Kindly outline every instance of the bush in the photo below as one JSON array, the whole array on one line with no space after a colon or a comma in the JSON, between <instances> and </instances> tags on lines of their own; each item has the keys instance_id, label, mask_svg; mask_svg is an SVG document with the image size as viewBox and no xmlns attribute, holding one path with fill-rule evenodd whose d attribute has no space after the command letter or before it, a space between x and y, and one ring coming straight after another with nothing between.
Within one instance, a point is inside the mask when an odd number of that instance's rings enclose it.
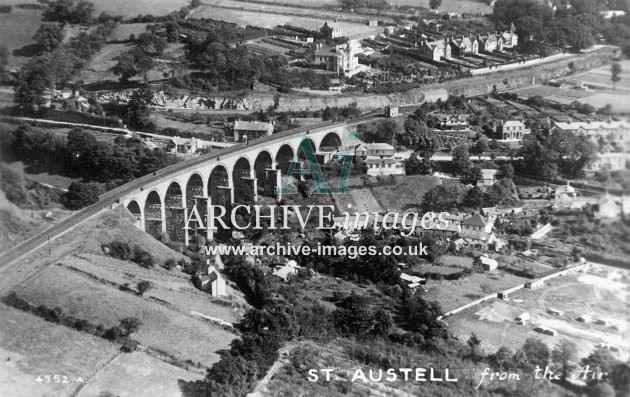
<instances>
[{"instance_id":1,"label":"bush","mask_svg":"<svg viewBox=\"0 0 630 397\"><path fill-rule=\"evenodd\" d=\"M78 210L98 202L99 200L99 195L103 190L103 185L98 183L91 183L73 182L69 187L66 196L67 203L66 205L69 209Z\"/></svg>"},{"instance_id":2,"label":"bush","mask_svg":"<svg viewBox=\"0 0 630 397\"><path fill-rule=\"evenodd\" d=\"M104 252L113 257L123 260L130 260L145 268L152 268L155 264L155 259L148 251L142 248L137 245L131 246L128 243L119 241L115 241L103 246Z\"/></svg>"},{"instance_id":3,"label":"bush","mask_svg":"<svg viewBox=\"0 0 630 397\"><path fill-rule=\"evenodd\" d=\"M166 260L164 264L163 265L164 268L168 270L171 270L177 266L177 262L175 259L171 258L167 260Z\"/></svg>"},{"instance_id":4,"label":"bush","mask_svg":"<svg viewBox=\"0 0 630 397\"><path fill-rule=\"evenodd\" d=\"M143 280L139 282L138 282L137 286L138 294L141 295L148 291L152 288L152 284L149 281Z\"/></svg>"}]
</instances>

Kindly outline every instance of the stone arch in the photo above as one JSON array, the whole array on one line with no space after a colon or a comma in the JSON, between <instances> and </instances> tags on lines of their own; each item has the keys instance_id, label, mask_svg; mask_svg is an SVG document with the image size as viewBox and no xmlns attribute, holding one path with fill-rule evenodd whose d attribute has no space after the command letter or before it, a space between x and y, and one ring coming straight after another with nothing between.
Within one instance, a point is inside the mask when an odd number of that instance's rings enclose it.
<instances>
[{"instance_id":1,"label":"stone arch","mask_svg":"<svg viewBox=\"0 0 630 397\"><path fill-rule=\"evenodd\" d=\"M152 190L147 195L144 206L145 222L145 232L157 237L161 235L163 230L163 219L162 215L163 205L162 198L157 190Z\"/></svg>"},{"instance_id":2,"label":"stone arch","mask_svg":"<svg viewBox=\"0 0 630 397\"><path fill-rule=\"evenodd\" d=\"M325 148L333 148L335 149L342 145L342 138L336 131L331 131L324 136L320 142L319 151L326 151Z\"/></svg>"},{"instance_id":3,"label":"stone arch","mask_svg":"<svg viewBox=\"0 0 630 397\"><path fill-rule=\"evenodd\" d=\"M194 206L196 205L200 217L205 223L207 208L207 199L198 199L201 197L206 197L206 193L204 179L201 174L194 172L190 176L186 184L186 210L187 217L190 217ZM194 237L196 235L200 235L205 237L205 233L203 229L198 229L199 224L196 222L192 222L188 225L191 227L190 233L190 237Z\"/></svg>"},{"instance_id":4,"label":"stone arch","mask_svg":"<svg viewBox=\"0 0 630 397\"><path fill-rule=\"evenodd\" d=\"M126 207L129 212L135 217L136 221L136 222L140 222L140 226L143 226L141 225L142 219L142 210L138 202L135 199L130 201L129 202Z\"/></svg>"},{"instance_id":5,"label":"stone arch","mask_svg":"<svg viewBox=\"0 0 630 397\"><path fill-rule=\"evenodd\" d=\"M256 157L254 163L254 174L257 179L257 183L259 191L265 192L271 184L275 188L275 182L268 180L268 175L267 170L272 168L273 164L273 157L270 152L266 150L262 150Z\"/></svg>"},{"instance_id":6,"label":"stone arch","mask_svg":"<svg viewBox=\"0 0 630 397\"><path fill-rule=\"evenodd\" d=\"M282 174L286 175L290 166L290 164L295 158L295 152L293 148L290 144L285 143L279 148L275 158L276 163L279 170L281 170Z\"/></svg>"},{"instance_id":7,"label":"stone arch","mask_svg":"<svg viewBox=\"0 0 630 397\"><path fill-rule=\"evenodd\" d=\"M303 139L307 140L310 144L313 154L314 153L317 151L317 146L314 140L308 137L306 137L302 139L305 140ZM301 150L297 154L298 158L301 159L305 159L306 157L305 151Z\"/></svg>"},{"instance_id":8,"label":"stone arch","mask_svg":"<svg viewBox=\"0 0 630 397\"><path fill-rule=\"evenodd\" d=\"M232 170L232 177L234 188L234 195L235 201L242 202L249 202L253 200L256 192L254 190L253 179L251 179L251 165L249 160L245 157L241 157L235 163Z\"/></svg>"},{"instance_id":9,"label":"stone arch","mask_svg":"<svg viewBox=\"0 0 630 397\"><path fill-rule=\"evenodd\" d=\"M165 211L166 231L170 240L175 241L184 241L185 236L184 229L185 222L184 197L184 192L179 181L172 181L167 188L165 195Z\"/></svg>"},{"instance_id":10,"label":"stone arch","mask_svg":"<svg viewBox=\"0 0 630 397\"><path fill-rule=\"evenodd\" d=\"M208 197L210 197L213 205L226 205L226 193L230 193L224 188L230 188L230 174L225 166L221 164L217 164L212 170L208 179L207 187L208 189ZM228 200L227 204L231 203L228 196Z\"/></svg>"},{"instance_id":11,"label":"stone arch","mask_svg":"<svg viewBox=\"0 0 630 397\"><path fill-rule=\"evenodd\" d=\"M171 181L165 193L165 205L168 209L170 207L183 208L183 197L184 196L181 184L177 181Z\"/></svg>"},{"instance_id":12,"label":"stone arch","mask_svg":"<svg viewBox=\"0 0 630 397\"><path fill-rule=\"evenodd\" d=\"M203 178L199 173L195 172L190 175L186 184L186 208L191 209L195 204L196 197L205 197L205 186Z\"/></svg>"}]
</instances>

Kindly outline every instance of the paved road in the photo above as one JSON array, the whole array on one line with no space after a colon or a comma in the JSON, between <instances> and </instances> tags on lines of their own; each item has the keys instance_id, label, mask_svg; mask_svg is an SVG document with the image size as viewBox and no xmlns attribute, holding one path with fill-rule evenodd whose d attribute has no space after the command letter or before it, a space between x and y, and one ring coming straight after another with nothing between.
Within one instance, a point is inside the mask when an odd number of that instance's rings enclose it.
<instances>
[{"instance_id":1,"label":"paved road","mask_svg":"<svg viewBox=\"0 0 630 397\"><path fill-rule=\"evenodd\" d=\"M282 141L286 138L301 134L306 131L315 131L342 126L348 126L360 124L375 120L382 116L375 112L359 118L340 123L324 123L314 127L306 128L298 128L285 131L269 136L250 141L249 145L245 146L241 145L219 150L193 159L178 163L137 179L101 195L98 202L79 211L42 232L30 238L21 244L3 253L0 259L0 268L13 262L47 243L49 239L54 240L78 225L103 211L107 210L120 203L120 198L126 196L150 186L164 178L206 162L215 161L220 157L244 150L250 151L277 141Z\"/></svg>"}]
</instances>

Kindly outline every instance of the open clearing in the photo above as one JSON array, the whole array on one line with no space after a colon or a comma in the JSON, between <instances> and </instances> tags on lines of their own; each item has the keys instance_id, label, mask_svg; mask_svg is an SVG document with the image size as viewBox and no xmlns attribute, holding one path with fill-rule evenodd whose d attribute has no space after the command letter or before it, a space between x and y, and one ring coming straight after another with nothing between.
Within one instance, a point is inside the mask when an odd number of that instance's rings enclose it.
<instances>
[{"instance_id":1,"label":"open clearing","mask_svg":"<svg viewBox=\"0 0 630 397\"><path fill-rule=\"evenodd\" d=\"M144 353L136 352L129 354L123 354L119 356L101 373L89 382L79 393L77 397L89 397L98 396L108 393L115 396L124 397L182 396L177 380L190 381L201 380L202 376L168 364L153 358Z\"/></svg>"},{"instance_id":2,"label":"open clearing","mask_svg":"<svg viewBox=\"0 0 630 397\"><path fill-rule=\"evenodd\" d=\"M101 324L106 328L118 324L124 317L137 317L143 323L132 337L147 347L163 351L176 357L209 366L219 360L217 351L228 347L234 335L210 323L195 318L133 294L120 291L112 287L98 283L60 266L53 266L44 270L23 284L16 287L15 292L22 298L35 305L44 305L51 308L59 307L67 314L84 319L93 324Z\"/></svg>"},{"instance_id":3,"label":"open clearing","mask_svg":"<svg viewBox=\"0 0 630 397\"><path fill-rule=\"evenodd\" d=\"M628 297L629 272L605 266L595 265L585 274L571 275L552 279L536 290L523 289L511 295L508 301L493 300L447 318L446 320L458 336L465 340L473 331L482 339L486 353L490 353L502 346L519 347L527 337L538 337L553 348L562 338L568 338L576 344L579 358L586 356L599 345L606 344L618 348L619 352L610 352L622 361L627 360L630 354L630 344L625 336L626 331L630 325L630 310L627 305ZM544 326L557 331L558 335L554 336L546 335L533 330L538 326ZM523 325L516 325L515 318L526 311L532 317ZM584 316L588 318L586 322L577 319ZM549 310L554 310L557 314L551 314Z\"/></svg>"},{"instance_id":4,"label":"open clearing","mask_svg":"<svg viewBox=\"0 0 630 397\"><path fill-rule=\"evenodd\" d=\"M78 385L77 377L87 378L98 368L119 352L118 346L103 339L48 322L33 315L0 304L0 364L0 395L16 397L21 396L62 396L71 395ZM35 380L37 376L46 374L68 376L68 383L38 384Z\"/></svg>"},{"instance_id":5,"label":"open clearing","mask_svg":"<svg viewBox=\"0 0 630 397\"><path fill-rule=\"evenodd\" d=\"M41 10L36 10L21 9L13 7L12 13L0 13L0 46L6 46L10 54L8 68L11 69L26 63L29 58L25 56L13 55L14 50L19 50L29 45L34 44L33 36L41 24ZM3 0L2 4L6 4Z\"/></svg>"}]
</instances>

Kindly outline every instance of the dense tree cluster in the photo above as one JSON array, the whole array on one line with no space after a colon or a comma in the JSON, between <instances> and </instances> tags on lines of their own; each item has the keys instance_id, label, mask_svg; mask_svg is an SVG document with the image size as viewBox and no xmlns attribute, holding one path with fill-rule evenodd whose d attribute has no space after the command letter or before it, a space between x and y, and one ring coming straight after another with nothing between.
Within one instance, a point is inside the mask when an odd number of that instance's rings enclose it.
<instances>
[{"instance_id":1,"label":"dense tree cluster","mask_svg":"<svg viewBox=\"0 0 630 397\"><path fill-rule=\"evenodd\" d=\"M342 0L341 3L342 8L346 10L357 10L362 8L366 8L381 11L390 8L389 3L385 0Z\"/></svg>"},{"instance_id":2,"label":"dense tree cluster","mask_svg":"<svg viewBox=\"0 0 630 397\"><path fill-rule=\"evenodd\" d=\"M47 21L51 21L63 23L89 25L92 21L94 10L94 6L91 2L84 0L57 0L48 2L46 8L43 13L43 19Z\"/></svg>"},{"instance_id":3,"label":"dense tree cluster","mask_svg":"<svg viewBox=\"0 0 630 397\"><path fill-rule=\"evenodd\" d=\"M506 29L513 22L519 36L519 50L525 53L535 53L548 56L550 46L580 50L587 48L594 43L596 36L600 34L611 43L628 47L630 43L630 5L626 2L620 1L607 7L619 7L610 9L626 10L626 15L607 20L600 15L600 11L606 9L606 2L595 0L583 0L567 2L559 0L554 1L552 5L556 8L555 12L547 3L536 0L498 0L495 5L493 13L494 20Z\"/></svg>"},{"instance_id":4,"label":"dense tree cluster","mask_svg":"<svg viewBox=\"0 0 630 397\"><path fill-rule=\"evenodd\" d=\"M584 166L594 159L597 151L597 147L588 136L578 135L569 132L555 131L551 134L546 134L542 132L533 133L525 137L519 154L523 158L518 167L523 173L542 177L549 180L555 179L559 176L570 178L580 177L583 173Z\"/></svg>"},{"instance_id":5,"label":"dense tree cluster","mask_svg":"<svg viewBox=\"0 0 630 397\"><path fill-rule=\"evenodd\" d=\"M98 141L93 135L77 127L68 133L67 139L63 139L51 133L47 133L35 128L23 126L14 131L7 131L3 143L6 147L6 151L11 153L19 159L40 161L62 169L71 175L80 176L88 181L108 182L112 185L121 184L174 163L176 158L159 149L147 149L140 140L119 138L113 143Z\"/></svg>"}]
</instances>

